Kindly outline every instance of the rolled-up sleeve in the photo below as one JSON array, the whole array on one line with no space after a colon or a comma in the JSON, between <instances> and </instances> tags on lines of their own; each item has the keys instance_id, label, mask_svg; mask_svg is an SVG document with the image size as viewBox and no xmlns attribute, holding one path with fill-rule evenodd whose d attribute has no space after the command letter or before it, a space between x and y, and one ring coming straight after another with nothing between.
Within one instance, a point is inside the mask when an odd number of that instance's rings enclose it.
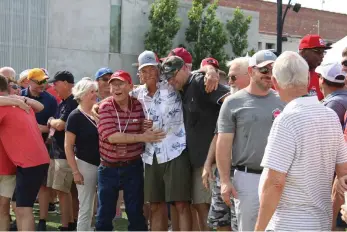
<instances>
[{"instance_id":1,"label":"rolled-up sleeve","mask_svg":"<svg viewBox=\"0 0 347 232\"><path fill-rule=\"evenodd\" d=\"M262 167L267 168L283 173L287 173L289 169L293 162L295 156L296 144L294 134L286 125L283 121L283 117L278 116L274 122L268 137L268 142L265 151L263 159L261 165Z\"/></svg>"}]
</instances>

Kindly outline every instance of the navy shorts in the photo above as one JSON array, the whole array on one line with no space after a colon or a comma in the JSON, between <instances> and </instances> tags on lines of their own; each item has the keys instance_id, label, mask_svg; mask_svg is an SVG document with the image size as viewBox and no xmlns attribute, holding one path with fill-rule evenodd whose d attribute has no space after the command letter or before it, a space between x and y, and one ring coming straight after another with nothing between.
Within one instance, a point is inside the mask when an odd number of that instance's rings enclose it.
<instances>
[{"instance_id":1,"label":"navy shorts","mask_svg":"<svg viewBox=\"0 0 347 232\"><path fill-rule=\"evenodd\" d=\"M43 164L41 165L27 168L17 167L16 180L16 187L15 191L16 205L18 207L33 207L38 193L44 179L47 175L49 164Z\"/></svg>"}]
</instances>

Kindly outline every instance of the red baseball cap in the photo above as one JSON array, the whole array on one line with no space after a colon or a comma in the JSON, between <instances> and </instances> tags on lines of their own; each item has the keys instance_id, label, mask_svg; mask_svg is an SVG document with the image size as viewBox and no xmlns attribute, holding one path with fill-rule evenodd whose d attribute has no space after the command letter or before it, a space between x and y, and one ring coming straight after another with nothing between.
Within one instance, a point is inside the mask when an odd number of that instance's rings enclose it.
<instances>
[{"instance_id":1,"label":"red baseball cap","mask_svg":"<svg viewBox=\"0 0 347 232\"><path fill-rule=\"evenodd\" d=\"M132 84L132 79L129 73L125 71L121 70L117 70L119 71L114 72L111 77L109 81L108 80L109 85L113 80L117 79L122 81L125 82L125 81L129 83L130 84Z\"/></svg>"},{"instance_id":2,"label":"red baseball cap","mask_svg":"<svg viewBox=\"0 0 347 232\"><path fill-rule=\"evenodd\" d=\"M301 39L299 46L299 50L305 49L316 48L320 48L329 49L332 47L326 45L323 39L318 35L315 35L309 34L305 36Z\"/></svg>"},{"instance_id":3,"label":"red baseball cap","mask_svg":"<svg viewBox=\"0 0 347 232\"><path fill-rule=\"evenodd\" d=\"M207 65L212 65L216 68L219 69L219 62L215 59L210 57L208 58L203 59L201 63L201 67L203 67Z\"/></svg>"},{"instance_id":4,"label":"red baseball cap","mask_svg":"<svg viewBox=\"0 0 347 232\"><path fill-rule=\"evenodd\" d=\"M190 53L184 48L178 47L180 48L176 48L171 51L170 52L166 58L162 58L161 61L163 61L168 57L173 56L177 56L183 59L183 61L187 64L191 64L192 62L192 57Z\"/></svg>"}]
</instances>

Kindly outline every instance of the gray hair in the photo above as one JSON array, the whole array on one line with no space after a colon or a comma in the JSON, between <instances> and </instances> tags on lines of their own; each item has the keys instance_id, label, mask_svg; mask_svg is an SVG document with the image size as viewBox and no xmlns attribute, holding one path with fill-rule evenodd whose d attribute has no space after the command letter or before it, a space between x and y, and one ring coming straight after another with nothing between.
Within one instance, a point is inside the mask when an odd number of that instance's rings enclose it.
<instances>
[{"instance_id":1,"label":"gray hair","mask_svg":"<svg viewBox=\"0 0 347 232\"><path fill-rule=\"evenodd\" d=\"M278 57L274 63L273 68L273 77L277 80L278 84L281 88L286 88L304 86L308 86L309 67L307 63L298 53L290 51L285 51Z\"/></svg>"},{"instance_id":2,"label":"gray hair","mask_svg":"<svg viewBox=\"0 0 347 232\"><path fill-rule=\"evenodd\" d=\"M79 103L80 103L81 99L88 91L93 90L98 90L97 83L94 81L89 77L83 77L81 80L76 83L76 84L72 89L72 94L74 95L74 99Z\"/></svg>"},{"instance_id":3,"label":"gray hair","mask_svg":"<svg viewBox=\"0 0 347 232\"><path fill-rule=\"evenodd\" d=\"M231 65L235 65L241 70L245 70L247 71L249 64L249 57L239 57L227 62L227 67L230 67Z\"/></svg>"},{"instance_id":4,"label":"gray hair","mask_svg":"<svg viewBox=\"0 0 347 232\"><path fill-rule=\"evenodd\" d=\"M11 67L3 67L1 68L0 69L0 74L6 77L7 78L14 78L15 80L16 74L15 70Z\"/></svg>"}]
</instances>

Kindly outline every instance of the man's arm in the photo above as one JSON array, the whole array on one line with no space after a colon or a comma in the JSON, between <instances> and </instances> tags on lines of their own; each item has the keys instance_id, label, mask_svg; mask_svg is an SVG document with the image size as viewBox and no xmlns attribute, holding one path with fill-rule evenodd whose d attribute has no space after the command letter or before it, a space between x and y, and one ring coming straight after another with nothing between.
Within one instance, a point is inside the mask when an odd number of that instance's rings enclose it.
<instances>
[{"instance_id":1,"label":"man's arm","mask_svg":"<svg viewBox=\"0 0 347 232\"><path fill-rule=\"evenodd\" d=\"M48 126L53 128L57 131L63 131L65 127L66 123L66 122L61 119L57 119L51 118L48 120Z\"/></svg>"},{"instance_id":2,"label":"man's arm","mask_svg":"<svg viewBox=\"0 0 347 232\"><path fill-rule=\"evenodd\" d=\"M37 101L33 99L27 97L15 95L9 95L10 98L18 99L22 101L26 104L30 106L34 111L36 113L42 111L44 109L44 105Z\"/></svg>"},{"instance_id":3,"label":"man's arm","mask_svg":"<svg viewBox=\"0 0 347 232\"><path fill-rule=\"evenodd\" d=\"M209 180L214 180L215 178L215 177L212 171L212 166L215 162L216 146L217 138L217 134L215 134L209 148L208 154L206 160L204 164L202 175L202 182L206 189L209 189Z\"/></svg>"},{"instance_id":4,"label":"man's arm","mask_svg":"<svg viewBox=\"0 0 347 232\"><path fill-rule=\"evenodd\" d=\"M207 65L198 70L205 73L204 81L205 89L206 93L209 93L215 90L217 90L219 82L219 74L215 67L211 65Z\"/></svg>"},{"instance_id":5,"label":"man's arm","mask_svg":"<svg viewBox=\"0 0 347 232\"><path fill-rule=\"evenodd\" d=\"M149 129L142 134L133 134L123 133L117 132L112 134L105 139L107 139L109 143L116 144L129 144L143 142L159 142L163 139L165 138L166 134L161 130L157 130Z\"/></svg>"},{"instance_id":6,"label":"man's arm","mask_svg":"<svg viewBox=\"0 0 347 232\"><path fill-rule=\"evenodd\" d=\"M28 113L30 112L30 109L31 107L25 103L23 103L25 102L21 99L5 96L0 96L0 106L16 106L20 108Z\"/></svg>"}]
</instances>

